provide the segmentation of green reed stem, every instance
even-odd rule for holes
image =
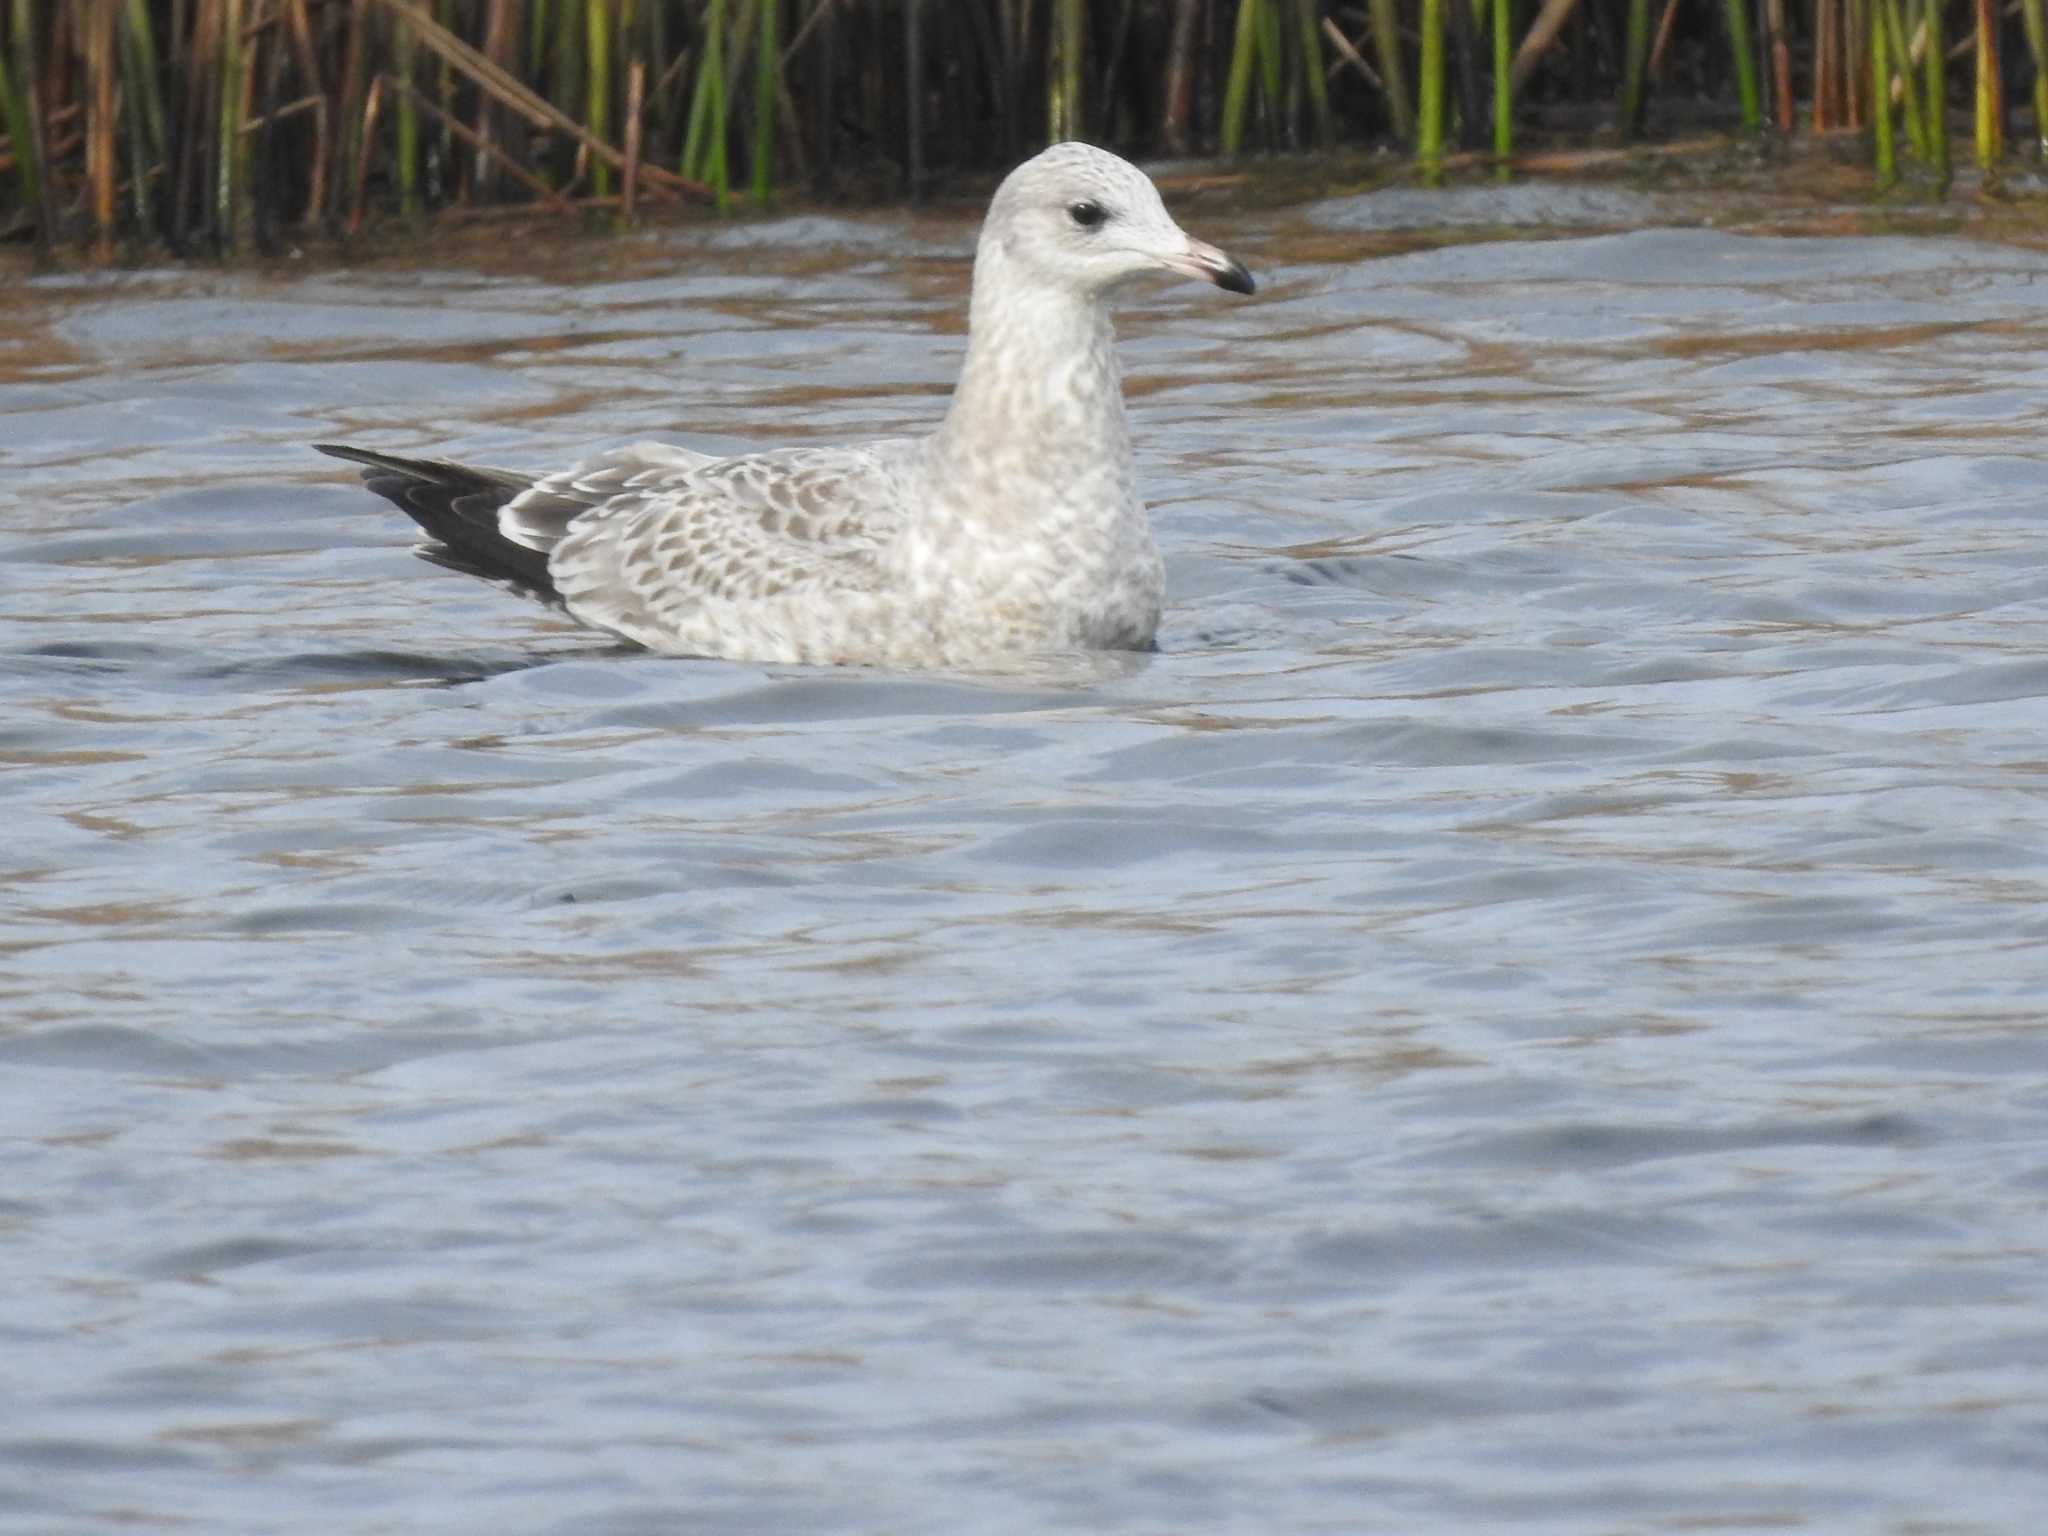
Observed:
[[[1932,162],[1933,149],[1920,103],[1918,84],[1900,0],[1879,0],[1886,16],[1885,31],[1892,78],[1899,85],[1901,98],[1901,119],[1909,146],[1920,160]]]
[[[1624,52],[1624,78],[1619,117],[1621,133],[1625,139],[1635,137],[1640,129],[1644,110],[1647,60],[1651,40],[1648,0],[1627,0]]]
[[[2003,153],[2003,102],[1998,35],[1998,19],[1992,0],[1975,0],[1974,149],[1978,166],[1985,171],[1993,170]]]
[[[240,135],[241,105],[246,64],[242,43],[242,0],[223,0],[222,8],[218,81],[218,159],[216,164],[215,213],[219,243],[228,251],[239,249],[244,196],[243,160]]]
[[[2048,154],[2048,7],[2044,7],[2044,0],[2020,0],[2023,27],[2035,70],[2032,88],[2032,106],[2035,122],[2036,153]]]
[[[585,61],[586,65],[585,124],[594,138],[610,143],[609,122],[610,77],[613,53],[610,34],[610,0],[585,0]],[[590,166],[593,195],[608,196],[610,189],[610,172],[604,161],[593,159]]]
[[[1725,0],[1724,13],[1732,61],[1734,66],[1743,130],[1754,135],[1761,128],[1762,112],[1754,46],[1749,21],[1748,0]]]
[[[124,71],[124,87],[129,100],[139,106],[139,117],[148,149],[153,156],[162,157],[167,141],[164,110],[158,82],[158,62],[146,0],[126,0],[122,18],[122,44]]]
[[[697,73],[679,168],[681,175],[706,182],[713,188],[721,212],[728,206],[729,173],[726,139],[727,106],[724,73],[726,0],[709,0],[703,19],[704,30]]]
[[[1258,56],[1269,125],[1274,124],[1282,111],[1282,41],[1279,10],[1280,0],[1262,0],[1257,12]]]
[[[1077,139],[1082,133],[1082,68],[1085,50],[1085,0],[1054,0],[1051,38],[1052,56],[1048,73],[1048,131],[1055,140]]]
[[[1381,78],[1385,86],[1389,115],[1397,135],[1403,142],[1414,143],[1416,129],[1415,120],[1407,89],[1401,42],[1394,0],[1369,0],[1369,10],[1375,50]]]
[[[559,0],[557,6],[549,98],[553,105],[580,121],[584,104],[579,98],[586,83],[584,75],[584,42],[588,23],[581,11],[592,0]]]
[[[1321,55],[1322,49],[1317,0],[1296,0],[1295,9],[1298,41],[1312,124],[1317,141],[1327,146],[1333,140],[1333,124]]]
[[[1509,175],[1509,161],[1513,152],[1513,92],[1512,71],[1511,0],[1491,0],[1493,93],[1493,150],[1499,178],[1505,181]]]
[[[1445,60],[1442,0],[1421,0],[1417,153],[1426,183],[1434,184],[1441,176],[1444,132],[1444,78]]]
[[[543,73],[548,55],[552,31],[550,23],[550,0],[530,0],[530,8],[527,14],[527,80],[537,85]]]
[[[751,162],[752,194],[757,203],[768,202],[773,184],[775,127],[780,98],[781,27],[777,0],[757,0],[756,33],[756,71],[754,101],[754,127]]]
[[[13,149],[16,174],[25,208],[32,211],[39,209],[40,156],[33,101],[32,69],[35,56],[30,0],[14,0],[14,58],[9,58],[0,39],[0,116],[5,122]],[[53,232],[44,228],[39,217],[36,224],[39,237],[46,237]]]
[[[395,24],[393,39],[393,74],[399,86],[395,107],[396,155],[401,212],[409,220],[420,213],[419,171],[419,124],[414,89],[416,46],[412,27],[402,19]]]
[[[1945,45],[1940,0],[1924,0],[1923,17],[1926,28],[1926,41],[1923,109],[1928,142],[1928,157],[1941,192],[1945,192],[1953,175],[1946,117]]]
[[[1221,116],[1221,144],[1225,155],[1235,155],[1240,149],[1259,35],[1258,14],[1265,0],[1240,0]]]
[[[1867,19],[1874,169],[1879,190],[1889,190],[1897,181],[1895,140],[1890,95],[1890,52],[1887,40],[1887,8],[1880,0],[1870,0]]]

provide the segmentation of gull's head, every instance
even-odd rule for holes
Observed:
[[[1190,237],[1170,218],[1151,180],[1133,165],[1094,146],[1069,141],[1051,147],[1014,169],[996,192],[982,236],[983,246],[995,241],[1012,271],[1092,297],[1105,296],[1143,274],[1162,270],[1209,281],[1228,291],[1250,295],[1256,286],[1245,266],[1219,249]]]

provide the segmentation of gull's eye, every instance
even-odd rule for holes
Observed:
[[[1102,205],[1092,200],[1082,200],[1069,205],[1067,211],[1074,224],[1081,228],[1091,230],[1100,226],[1108,216]]]

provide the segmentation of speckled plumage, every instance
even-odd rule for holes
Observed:
[[[976,250],[967,356],[945,420],[932,436],[718,458],[657,443],[635,443],[540,478],[323,444],[321,450],[364,464],[364,481],[421,523],[426,558],[555,601],[580,621],[660,652],[759,661],[926,667],[972,665],[1026,652],[1145,647],[1154,639],[1163,592],[1163,571],[1136,487],[1107,300],[1143,272],[1169,268],[1247,294],[1253,282],[1240,264],[1179,230],[1142,172],[1085,144],[1060,144],[1015,169],[996,192]]]

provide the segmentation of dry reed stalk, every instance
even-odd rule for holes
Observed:
[[[1787,35],[1783,0],[1765,0],[1765,20],[1767,44],[1770,55],[1773,117],[1780,135],[1790,136],[1794,127],[1795,102],[1793,94],[1790,47]]]
[[[1838,34],[1839,0],[1816,0],[1814,16],[1814,45],[1811,99],[1811,129],[1816,133],[1823,133],[1836,126],[1834,110],[1836,75],[1835,54],[1839,46]]]
[[[494,149],[497,112],[494,103],[485,93],[476,92],[474,124],[464,141],[473,147],[468,182],[473,195],[481,200],[495,195],[499,161]],[[513,0],[486,0],[481,51],[487,59],[502,68],[507,66],[513,43]]]
[[[114,247],[115,175],[115,141],[116,135],[114,85],[115,0],[87,0],[81,40],[90,93],[86,119],[87,179],[91,190],[95,258],[103,263],[111,261]]]
[[[1590,18],[1571,0],[1540,0],[1520,37],[1510,35],[1512,0],[1414,0],[1421,41],[1421,125],[1405,97],[1414,64],[1392,0],[1115,0],[1091,32],[1086,0],[755,0],[0,0],[0,223],[46,240],[78,237],[105,260],[127,234],[160,230],[176,249],[268,245],[286,224],[336,220],[359,230],[373,190],[412,210],[505,192],[557,209],[591,205],[552,188],[573,158],[589,189],[630,215],[656,196],[723,200],[734,169],[728,130],[745,133],[753,197],[766,200],[776,179],[829,168],[836,143],[906,147],[916,186],[943,161],[1028,150],[1028,139],[1085,128],[1130,129],[1135,106],[1168,149],[1196,148],[1211,113],[1229,146],[1331,137],[1336,112],[1353,128],[1411,134],[1426,173],[1446,167],[1449,130],[1475,149],[1492,117],[1494,167],[1511,163],[1515,95],[1581,16],[1591,53],[1574,41],[1565,61],[1616,94],[1625,127],[1639,124],[1652,80],[1689,80],[1701,36],[1723,28],[1745,127],[1761,117],[1755,57],[1765,58],[1772,116],[1790,128],[1793,71],[1812,82],[1809,123],[1823,133],[1869,121],[1879,183],[1895,176],[1898,130],[1945,184],[1949,70],[1971,56],[1974,159],[1992,172],[2005,155],[2000,29],[2017,23],[2029,51],[2035,138],[2048,134],[2048,0],[1971,0],[1969,29],[1946,48],[1941,31],[1955,0],[1821,0],[1788,27],[1783,0],[1725,0],[1707,12],[1666,0],[1609,0]],[[546,135],[553,168],[531,163],[528,135]],[[1752,57],[1749,6],[1761,5],[1764,48]],[[1617,55],[1603,25],[1626,17],[1629,36]]]
[[[628,64],[626,114],[624,134],[624,164],[622,169],[620,199],[622,217],[630,221],[634,214],[638,185],[642,143],[642,110],[646,68],[642,60],[635,58]]]
[[[380,84],[388,80],[394,88],[411,94],[416,104],[429,112],[452,136],[484,157],[492,158],[516,181],[543,201],[553,212],[570,207],[569,201],[543,180],[505,156],[503,150],[480,139],[474,131],[454,116],[452,110],[433,100],[407,82],[380,75],[377,80]]]
[[[238,131],[245,137],[257,134],[272,125],[311,113],[317,113],[323,104],[321,98],[314,96],[305,96],[272,108],[268,106],[262,114],[250,117],[241,124]]]
[[[369,144],[364,124],[374,121],[374,114],[366,111],[367,93],[373,85],[367,63],[368,38],[371,22],[371,0],[350,0],[340,96],[336,108],[340,137],[339,186],[359,190],[366,174]],[[353,210],[360,205],[360,192],[356,190],[351,210],[351,220],[358,218]]]
[[[1576,8],[1578,0],[1544,0],[1516,52],[1511,68],[1511,84],[1517,93],[1522,91],[1542,58],[1556,40]]]
[[[360,232],[364,216],[366,186],[369,157],[365,154],[357,159],[347,231],[352,236]],[[380,106],[384,76],[380,73],[371,79],[364,104],[359,140],[364,144],[371,143]]]
[[[329,101],[304,0],[284,0],[284,18],[303,83],[312,90],[314,97],[314,147],[308,166],[308,187],[306,201],[300,215],[305,222],[317,224],[323,215],[332,149]]]
[[[453,68],[507,107],[516,111],[536,128],[557,130],[569,137],[593,158],[617,169],[623,166],[622,152],[598,139],[583,126],[449,31],[420,12],[409,0],[358,0],[401,14],[415,30],[419,42],[445,59]],[[640,171],[649,183],[708,201],[715,200],[712,187],[645,162]]]
[[[1661,79],[1672,38],[1679,0],[1666,0],[1651,46],[1647,70],[1648,77],[1653,82]]]
[[[1975,0],[1975,48],[1974,145],[1978,167],[1989,172],[1995,167],[2004,150],[2003,133],[2004,104],[1998,33],[1998,19],[1993,0]]]
[[[1385,94],[1386,84],[1332,18],[1324,17],[1322,23],[1323,31],[1338,57],[1330,66],[1329,73],[1332,77],[1348,63],[1371,87]]]

